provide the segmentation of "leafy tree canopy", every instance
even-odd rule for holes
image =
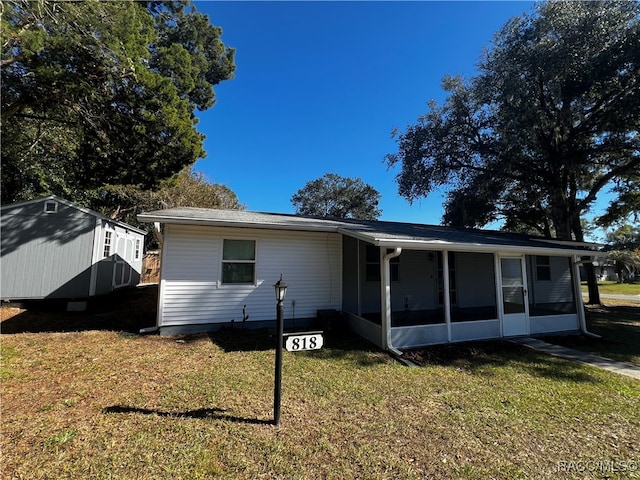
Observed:
[[[147,211],[178,207],[193,207],[227,209],[245,209],[244,205],[240,204],[236,194],[230,189],[223,185],[211,183],[204,174],[190,167],[186,167],[170,178],[160,182],[158,190],[148,190],[135,185],[108,185],[101,188],[92,202],[95,209],[112,218],[151,231],[151,225],[138,223],[137,214]],[[154,235],[147,235],[147,242],[154,242]]]
[[[397,178],[400,194],[411,201],[429,194],[439,186],[449,188],[443,221],[453,225],[479,227],[491,221],[503,218],[507,229],[533,231],[548,237],[583,240],[581,216],[590,209],[603,188],[617,184],[619,196],[625,199],[625,212],[638,207],[637,188],[640,162],[640,4],[634,1],[550,2],[537,3],[533,13],[512,19],[498,33],[479,63],[477,76],[468,79],[448,75],[442,82],[448,96],[442,105],[430,102],[428,111],[403,132],[393,132],[398,141],[398,152],[386,156],[387,164],[402,166]]]
[[[203,137],[196,129],[195,109],[208,109],[215,103],[214,85],[234,76],[234,51],[221,43],[221,29],[210,24],[209,19],[182,2],[83,1],[77,2],[24,1],[3,2],[1,14],[1,43],[2,103],[1,124],[2,146],[2,202],[14,202],[53,193],[88,206],[98,197],[97,190],[107,185],[136,185],[149,190],[204,155]]]
[[[631,276],[636,272],[640,271],[640,250],[630,251],[632,250],[613,250],[607,253],[607,260],[613,263],[617,276],[617,282],[622,283],[631,280]]]
[[[358,178],[354,179],[344,177],[331,173],[327,173],[321,178],[308,182],[305,186],[292,196],[291,201],[298,214],[328,217],[366,219],[377,219],[382,212],[378,207],[380,196],[379,192]]]
[[[617,200],[612,202],[607,209],[605,213],[596,219],[596,224],[603,227],[609,227],[614,224],[626,221],[626,220],[639,221],[640,207],[640,173],[633,173],[618,180],[613,188],[613,192],[617,194]]]
[[[625,224],[611,231],[606,234],[607,250],[640,250],[640,226],[636,225]]]

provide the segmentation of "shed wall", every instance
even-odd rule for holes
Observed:
[[[44,201],[29,204],[3,208],[1,219],[2,238],[1,243],[1,299],[67,298],[87,296],[89,292],[90,276],[90,268],[92,259],[94,232],[96,221],[94,216],[60,203],[56,213],[44,213]]]

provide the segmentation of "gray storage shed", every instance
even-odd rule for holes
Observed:
[[[138,285],[141,273],[145,232],[127,224],[110,219],[96,212],[56,196],[42,198],[3,206],[0,210],[0,271],[1,275],[0,300],[50,299],[81,299],[110,292],[119,287]]]

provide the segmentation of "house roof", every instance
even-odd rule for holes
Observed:
[[[524,251],[545,254],[555,250],[567,254],[591,254],[601,246],[591,243],[558,241],[496,231],[396,222],[331,218],[286,214],[255,212],[240,210],[225,210],[182,207],[142,213],[137,216],[140,221],[173,224],[202,225],[230,227],[307,231],[334,232],[360,239],[378,246],[417,249],[471,251]]]
[[[126,223],[111,219],[99,213],[87,208],[83,207],[63,198],[53,195],[48,196],[26,201],[5,205],[0,208],[1,211],[5,211],[14,208],[37,203],[51,200],[58,202],[82,212],[104,220],[111,223],[140,234],[144,235],[148,234],[145,231]]]

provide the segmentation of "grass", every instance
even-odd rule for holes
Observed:
[[[415,479],[430,478],[457,479],[640,478],[640,471],[602,471],[594,466],[617,462],[640,462],[640,381],[540,354],[522,347],[499,341],[435,347],[421,351],[422,367],[409,368],[347,333],[326,337],[326,347],[317,352],[284,353],[282,413],[281,426],[272,426],[274,343],[268,331],[225,330],[215,334],[184,337],[140,336],[107,329],[73,332],[2,334],[2,479],[148,479],[274,478],[293,479]],[[21,321],[15,318],[8,320],[16,331]]]
[[[587,330],[603,337],[598,339],[582,336],[566,336],[546,338],[548,341],[620,361],[631,363],[640,366],[640,303],[636,302],[614,299],[603,299],[603,305],[587,306]]]
[[[640,295],[640,283],[618,283],[614,281],[605,281],[603,282],[598,282],[598,289],[601,294],[634,295]],[[582,282],[582,286],[581,286],[583,293],[587,293],[588,291],[586,282]]]

